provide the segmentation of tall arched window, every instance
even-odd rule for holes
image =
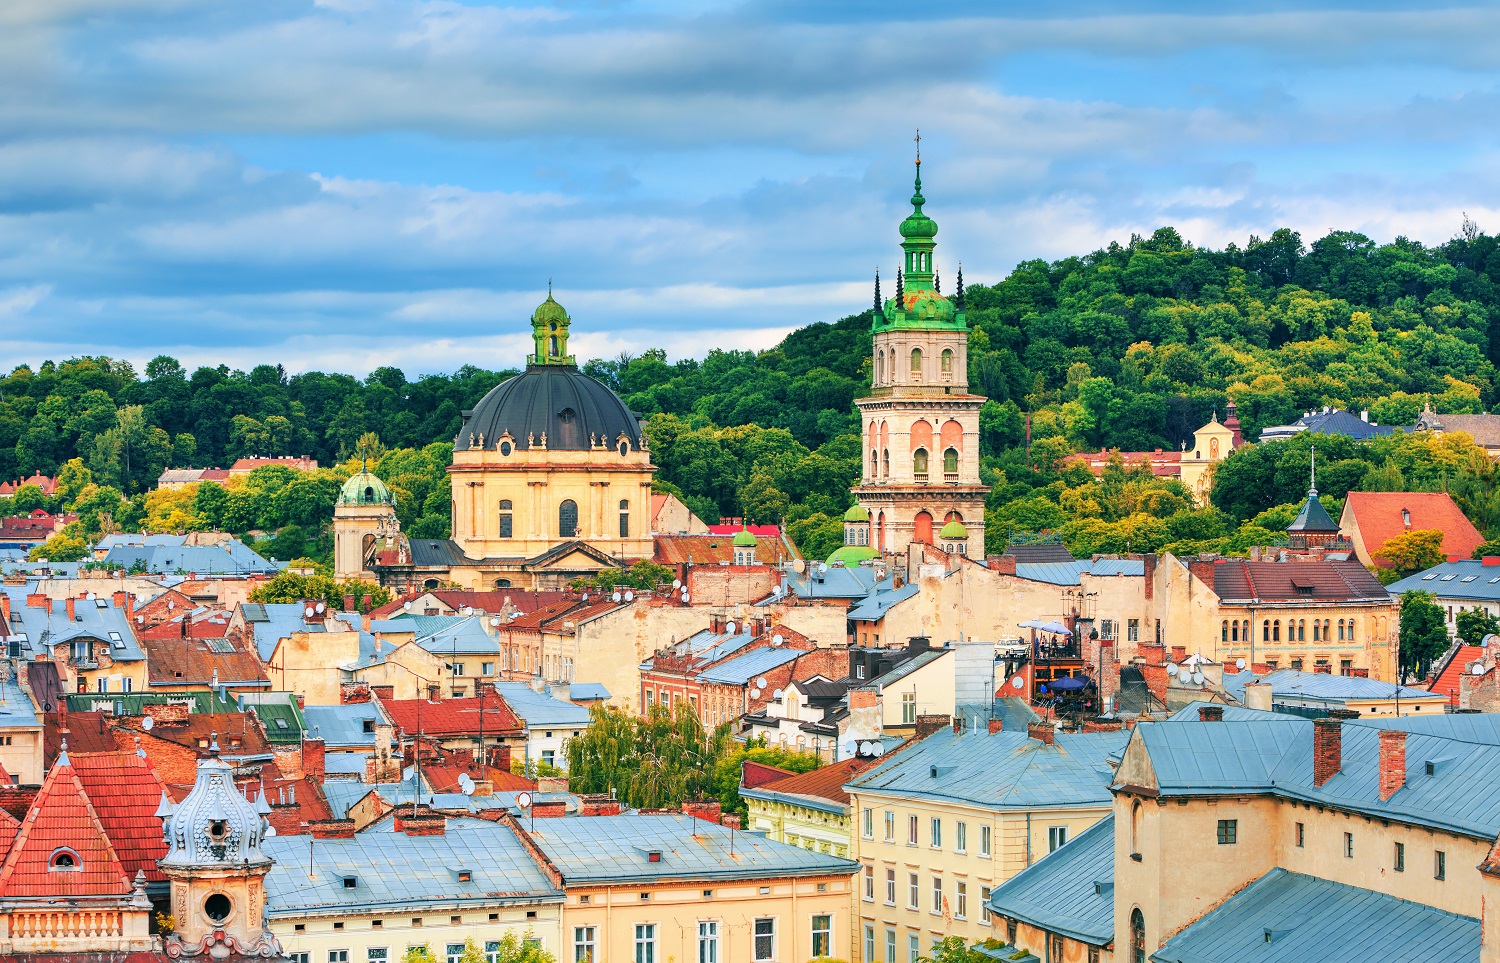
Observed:
[[[1273,621],[1272,628],[1272,641],[1281,641],[1281,627],[1279,619]]]
[[[1299,620],[1297,627],[1297,638],[1299,642],[1305,640],[1305,620]],[[1316,621],[1314,624],[1315,633],[1316,635]]]
[[[1331,620],[1323,620],[1323,640],[1326,642],[1332,641],[1331,631],[1332,629],[1332,625]]]
[[[916,514],[913,521],[913,540],[919,542],[927,544],[933,544],[933,517],[927,511],[921,511]]]
[[[922,352],[920,348],[914,348],[911,353],[911,372],[913,376],[913,380],[918,380],[922,373]]]
[[[1337,625],[1337,638],[1340,642],[1345,640],[1345,619],[1339,619]]]
[[[943,460],[945,475],[956,476],[959,470],[957,449],[949,448],[944,451]]]
[[[879,477],[879,464],[878,453],[871,449],[870,456],[870,477],[873,479]]]
[[[1312,642],[1325,641],[1321,639],[1321,628],[1319,620],[1313,620],[1313,631]]]
[[[1146,952],[1145,943],[1146,939],[1144,919],[1139,908],[1134,908],[1130,916],[1130,963],[1146,963]]]
[[[883,463],[883,476],[889,477],[890,471],[890,454],[887,448],[883,453],[882,461]]]
[[[1230,640],[1229,635],[1229,623],[1227,619],[1221,622],[1221,641],[1227,644]]]
[[[559,345],[558,338],[553,334],[549,339],[549,354],[554,357],[559,356]]]
[[[926,480],[928,473],[928,454],[926,450],[918,448],[913,454],[913,470],[914,476],[920,480]]]
[[[950,349],[944,349],[941,354],[940,371],[945,374],[952,374],[953,368],[954,352]]]
[[[576,537],[578,522],[578,510],[576,502],[570,499],[566,499],[559,504],[558,517],[559,537],[566,538]]]
[[[1136,855],[1140,853],[1143,805],[1137,800],[1132,807],[1130,830],[1130,837],[1131,853]]]
[[[513,523],[512,504],[511,500],[501,500],[499,504],[499,538],[513,538]]]
[[[1271,641],[1270,630],[1270,624],[1269,620],[1263,620],[1262,626],[1263,634],[1262,642],[1267,642]]]
[[[1348,622],[1347,632],[1348,630],[1348,640],[1353,642],[1356,638],[1356,623],[1354,619],[1350,619]]]
[[[875,367],[875,381],[877,385],[882,382],[884,378],[884,353],[883,349],[877,352]]]
[[[1233,620],[1231,624],[1231,641],[1236,642],[1240,641],[1240,620]]]
[[[630,537],[629,508],[629,500],[621,500],[619,503],[619,534],[622,539]]]

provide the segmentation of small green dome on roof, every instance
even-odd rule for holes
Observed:
[[[876,558],[877,554],[874,549],[868,546],[851,546],[847,545],[841,547],[831,554],[827,560],[828,564],[842,563],[846,567],[856,567],[862,562]]]
[[[870,518],[869,512],[860,505],[855,504],[846,511],[843,516],[843,521],[847,523],[852,522],[868,522]]]
[[[732,546],[736,548],[747,547],[752,548],[756,547],[758,543],[756,537],[746,529],[742,528],[739,532],[735,534],[732,540]]]
[[[953,520],[945,524],[939,533],[939,539],[946,541],[952,541],[967,540],[968,534],[966,527],[959,520]]]
[[[388,487],[372,473],[365,469],[351,476],[343,485],[337,503],[341,505],[365,506],[382,505],[395,505],[395,499]]]
[[[546,323],[555,321],[561,324],[570,322],[570,318],[565,309],[554,299],[550,289],[547,298],[535,310],[532,317],[533,323],[540,322]]]

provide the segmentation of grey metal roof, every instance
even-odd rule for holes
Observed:
[[[1276,697],[1298,698],[1338,703],[1348,700],[1373,700],[1394,699],[1399,691],[1401,699],[1446,702],[1447,696],[1426,690],[1392,684],[1372,679],[1323,673],[1312,673],[1288,668],[1273,671],[1261,676],[1246,672],[1232,673],[1226,672],[1223,677],[1223,687],[1239,701],[1244,702],[1245,685],[1252,682],[1265,682],[1272,686],[1273,701]]]
[[[847,614],[847,619],[869,621],[880,620],[894,605],[919,595],[919,587],[913,583],[909,583],[899,588],[873,592],[851,608]]]
[[[992,710],[995,716],[1000,719],[1004,730],[1019,732],[1025,731],[1028,724],[1041,718],[1023,698],[1013,696],[995,699]]]
[[[18,635],[24,635],[23,652],[52,655],[51,647],[77,640],[95,640],[109,643],[111,659],[122,662],[139,661],[145,658],[124,609],[115,607],[111,596],[74,600],[74,618],[70,620],[67,615],[67,603],[63,600],[50,601],[40,608],[26,605],[28,586],[4,586],[2,590],[11,598],[11,615],[9,622],[13,640]]]
[[[1392,596],[1412,590],[1428,591],[1441,598],[1469,601],[1500,602],[1500,567],[1487,566],[1478,560],[1461,560],[1453,562],[1444,562],[1395,582],[1387,587]]]
[[[443,836],[408,836],[403,833],[365,831],[350,839],[314,839],[309,835],[271,837],[262,847],[276,862],[266,879],[266,915],[272,919],[315,913],[338,914],[388,909],[399,911],[522,903],[559,903],[564,899],[510,828],[486,820],[449,819]],[[459,870],[472,874],[468,882],[459,881]],[[345,877],[354,877],[355,886],[346,886]]]
[[[356,784],[368,790],[368,787],[357,781],[365,772],[367,763],[371,757],[372,753],[366,752],[331,752],[326,754],[324,763],[325,773],[329,776],[356,776]]]
[[[302,709],[307,734],[314,737],[321,737],[328,748],[349,747],[373,748],[375,744],[375,732],[365,732],[365,722],[378,725],[390,722],[375,702],[365,702],[325,706],[309,705]]]
[[[1297,715],[1252,709],[1241,706],[1235,706],[1201,700],[1195,700],[1168,716],[1170,722],[1200,721],[1199,708],[1207,706],[1214,706],[1221,710],[1223,721],[1294,721],[1304,717]]]
[[[608,700],[612,696],[602,684],[590,682],[573,682],[570,687],[570,698],[576,700]]]
[[[779,667],[797,659],[804,652],[784,648],[768,647],[755,650],[704,670],[698,674],[698,681],[732,685],[748,685],[761,674]]]
[[[954,733],[946,728],[905,749],[848,783],[847,791],[950,800],[994,809],[1026,809],[1109,804],[1113,770],[1108,757],[1127,742],[1128,732],[1072,734],[1057,733],[1054,746],[1048,746],[1020,731]]]
[[[1059,585],[1081,585],[1081,575],[1087,573],[1096,576],[1144,576],[1144,561],[1136,559],[1099,559],[1067,562],[1033,563],[1017,563],[1016,576],[1027,580]]]
[[[895,582],[889,577],[878,582],[873,568],[858,568],[828,567],[826,572],[821,572],[821,563],[810,563],[808,571],[801,574],[787,573],[784,586],[788,592],[802,598],[862,599],[880,587],[892,588]]]
[[[1049,854],[993,890],[989,904],[991,911],[1096,946],[1104,946],[1114,939],[1114,817],[1111,813]]]
[[[106,563],[128,569],[139,564],[151,573],[168,573],[185,572],[199,574],[268,574],[277,572],[280,566],[255,552],[235,538],[223,542],[207,545],[165,545],[159,544],[137,545],[117,545],[109,549],[104,558]]]
[[[553,727],[560,728],[583,728],[589,726],[590,714],[587,708],[556,698],[549,694],[536,692],[524,683],[508,682],[497,682],[496,688],[509,706],[529,729]]]
[[[463,564],[468,559],[452,539],[408,539],[412,563],[416,567],[432,567],[443,568]]]
[[[945,656],[951,654],[952,649],[928,649],[892,667],[892,669],[863,684],[858,688],[871,688],[891,685]]]
[[[12,678],[0,679],[0,729],[16,727],[33,727],[41,724],[32,700]]]
[[[829,874],[848,875],[859,869],[856,862],[813,852],[681,814],[634,814],[537,820],[525,828],[563,877],[565,884],[595,883],[619,880],[635,883],[667,879],[724,880]],[[650,852],[660,852],[659,861],[651,862]]]
[[[414,640],[422,648],[436,655],[480,656],[487,655],[498,656],[501,650],[499,641],[486,633],[480,616],[415,616],[421,627]]]
[[[1275,868],[1171,939],[1149,958],[1160,963],[1368,963],[1375,960],[1479,961],[1480,957],[1480,920],[1370,890]]]

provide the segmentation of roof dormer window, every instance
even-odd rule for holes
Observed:
[[[49,859],[49,870],[69,872],[82,870],[81,860],[76,852],[69,848],[63,847],[54,851]]]

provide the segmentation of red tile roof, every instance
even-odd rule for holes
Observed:
[[[73,897],[83,896],[128,895],[133,887],[72,765],[62,764],[53,766],[26,817],[0,871],[0,898]],[[53,869],[54,854],[65,848],[72,851],[75,865],[72,869]]]
[[[1358,529],[1366,551],[1379,565],[1378,550],[1390,539],[1410,531],[1437,530],[1443,533],[1442,551],[1446,555],[1457,555],[1466,560],[1484,540],[1482,535],[1447,493],[1373,492],[1349,492],[1345,505],[1345,518],[1351,517]]]
[[[278,457],[260,457],[240,458],[233,463],[229,471],[236,473],[248,472],[256,468],[271,465],[279,465],[292,468],[300,471],[315,471],[318,467],[318,460],[305,456],[282,456]]]
[[[794,774],[788,770],[747,759],[742,765],[742,788],[756,788],[785,778]]]
[[[698,565],[715,565],[733,563],[732,533],[703,535],[654,535],[655,550],[653,560],[657,564],[673,566],[688,563]],[[757,534],[756,558],[761,564],[768,564],[791,557],[781,539],[775,533],[770,536]]]
[[[420,733],[428,737],[441,738],[478,734],[481,722],[481,698],[471,697],[435,701],[415,699],[407,700],[382,700],[382,705],[394,723],[407,737],[413,737]],[[487,693],[483,698],[483,728],[486,734],[500,734],[506,731],[520,732],[521,722],[500,695]]]
[[[841,788],[860,772],[875,764],[879,760],[862,758],[851,758],[803,773],[792,775],[754,787],[770,792],[815,797],[846,805],[851,797]]]
[[[54,516],[38,508],[28,515],[0,518],[0,541],[16,541],[45,540],[64,525],[77,519],[76,515]]]
[[[769,538],[780,538],[780,528],[776,525],[763,525],[753,524],[746,526],[742,525],[740,520],[731,520],[726,523],[710,525],[707,526],[709,534],[719,536],[727,535],[731,537],[743,529],[748,529],[753,536]]]
[[[201,623],[194,623],[191,627],[195,634],[193,638],[185,639],[171,632],[181,630],[181,620],[175,620],[138,634],[142,647],[146,651],[149,680],[152,685],[210,685],[216,672],[220,683],[268,683],[268,678],[260,661],[244,645],[234,645],[224,638],[224,625],[211,624],[203,628],[204,635],[197,635]],[[231,652],[214,651],[203,639],[219,639],[224,646],[234,646]],[[218,635],[208,634],[217,631]]]
[[[1452,705],[1458,706],[1459,680],[1469,664],[1480,660],[1484,657],[1485,649],[1481,646],[1461,645],[1429,687],[1430,691],[1447,695]]]
[[[166,787],[144,756],[131,752],[120,751],[109,753],[69,753],[70,761],[128,877],[133,879],[138,870],[144,870],[149,881],[162,881],[166,878],[157,867],[157,861],[166,854],[167,847],[162,831],[162,821],[155,815]]]
[[[1213,568],[1214,593],[1221,599],[1276,601],[1347,601],[1390,598],[1386,589],[1358,562],[1339,562],[1298,559],[1286,561],[1254,561],[1233,558],[1215,561]]]
[[[1114,457],[1120,457],[1128,470],[1147,466],[1156,477],[1181,477],[1182,452],[1158,450],[1152,452],[1136,451],[1122,451],[1118,449],[1106,449],[1098,452],[1082,453],[1066,456],[1063,460],[1064,465],[1081,464],[1097,476],[1101,475]]]
[[[27,484],[34,484],[41,488],[44,494],[50,495],[55,492],[57,481],[55,477],[45,476],[36,471],[31,477],[10,481],[0,482],[0,496],[13,496],[17,489]]]

